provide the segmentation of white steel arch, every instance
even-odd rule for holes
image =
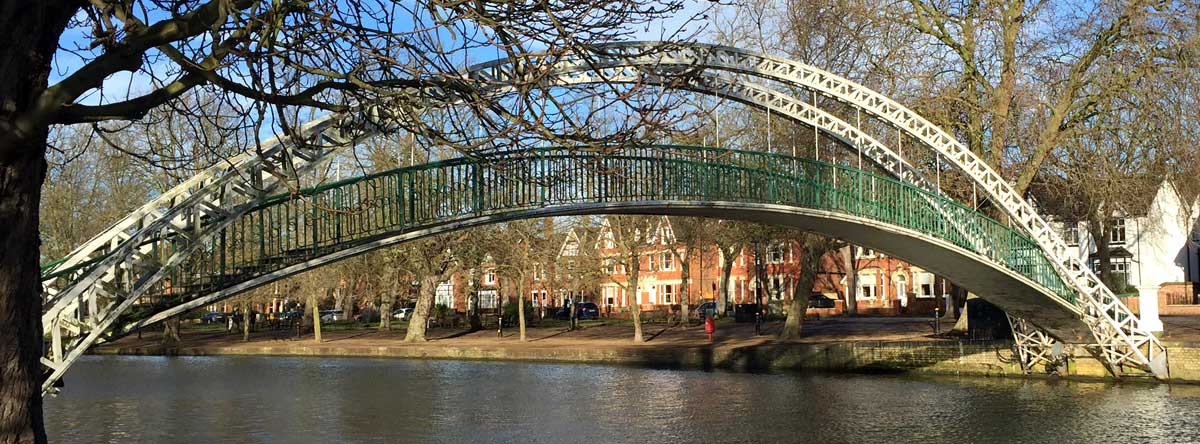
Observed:
[[[114,318],[164,276],[162,270],[185,258],[189,251],[180,251],[160,266],[147,268],[146,244],[171,232],[194,240],[220,230],[266,196],[280,191],[285,178],[300,177],[331,155],[374,133],[383,124],[375,108],[363,113],[320,117],[300,127],[307,143],[300,145],[276,137],[262,144],[265,156],[285,168],[284,178],[265,170],[263,159],[249,152],[201,173],[143,206],[72,252],[66,259],[47,268],[42,275],[61,274],[45,282],[46,292],[42,326],[51,339],[51,349],[42,362],[53,371],[49,384],[113,323]],[[600,46],[601,63],[564,60],[558,64],[562,83],[585,83],[631,75],[625,68],[654,66],[655,70],[710,69],[743,73],[808,88],[854,106],[891,123],[936,150],[978,182],[1039,243],[1090,304],[1083,308],[1113,374],[1119,374],[1119,365],[1132,364],[1147,369],[1156,357],[1166,357],[1156,339],[1139,329],[1138,320],[1081,264],[1063,261],[1065,246],[1053,231],[1002,178],[950,136],[906,108],[862,86],[803,64],[731,48],[708,45],[672,45],[668,51],[646,52],[659,43],[632,43]],[[893,174],[899,171],[903,179],[928,188],[928,182],[899,155],[857,128],[811,105],[763,87],[710,75],[699,75],[688,86],[694,89],[730,88],[719,95],[732,98],[738,90],[742,101],[783,113],[825,131]],[[512,65],[500,61],[471,67],[470,75],[495,89],[502,88]]]
[[[142,256],[151,250],[150,243],[171,233],[198,240],[223,228],[266,197],[283,190],[284,182],[277,176],[265,171],[262,159],[252,153],[244,153],[227,163],[210,168],[146,204],[77,249],[65,260],[45,270],[44,275],[65,271],[99,257],[98,267],[82,267],[45,282],[47,293],[43,316],[43,329],[52,338],[49,354],[42,362],[53,370],[48,384],[58,378],[74,360],[111,327],[117,316],[163,278],[163,271],[185,259],[191,250],[183,248],[163,263],[147,266],[154,260]],[[935,188],[897,153],[854,126],[812,105],[744,79],[734,79],[708,74],[698,76],[681,86],[693,91],[725,97],[763,109],[771,109],[780,114],[816,128],[841,142],[842,147],[862,151],[864,157],[887,173],[929,190]],[[264,154],[293,173],[288,178],[302,176],[324,160],[362,139],[373,136],[386,122],[338,116],[326,116],[302,125],[302,135],[311,142],[305,147],[277,137],[264,142]],[[656,78],[627,68],[620,79],[577,75],[562,79],[561,84],[580,84],[604,81],[633,82]]]
[[[1024,231],[1032,237],[1052,260],[1057,270],[1082,296],[1086,320],[1092,325],[1096,346],[1091,350],[1102,357],[1114,374],[1120,374],[1122,365],[1129,365],[1149,371],[1162,378],[1166,377],[1166,350],[1152,333],[1141,326],[1139,318],[1117,298],[1081,260],[1068,252],[1067,245],[1051,226],[1003,177],[951,135],[908,108],[875,91],[839,76],[799,62],[731,47],[699,43],[627,42],[598,45],[589,59],[567,57],[557,61],[558,71],[568,76],[619,70],[631,66],[652,66],[660,70],[725,70],[778,81],[810,90],[856,108],[899,129],[934,151],[970,178]],[[505,82],[517,74],[505,59],[478,65],[471,70],[473,75],[484,82]]]

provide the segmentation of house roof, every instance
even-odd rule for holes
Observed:
[[[1111,248],[1109,252],[1110,258],[1123,258],[1127,259],[1133,257],[1133,254],[1124,247],[1117,247],[1115,248]],[[1089,255],[1089,260],[1093,260],[1098,259],[1098,253],[1093,253]]]

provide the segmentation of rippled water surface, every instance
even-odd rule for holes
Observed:
[[[967,378],[939,379],[887,376],[772,375],[660,370],[580,365],[326,358],[208,357],[88,357],[71,368],[64,393],[45,402],[47,430],[54,443],[131,442],[213,443],[462,442],[499,443],[883,442],[1030,443],[1116,442],[1200,443],[1200,386],[1082,383]]]

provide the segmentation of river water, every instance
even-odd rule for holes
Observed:
[[[660,370],[588,365],[338,358],[214,357],[114,357],[86,356],[69,371],[64,393],[45,402],[46,427],[52,443],[136,442],[211,443],[666,443],[721,442],[854,443],[953,442],[957,443],[1200,442],[1200,386],[1088,383],[1039,380],[968,378],[927,378],[881,375],[754,374]]]

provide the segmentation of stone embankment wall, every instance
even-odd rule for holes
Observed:
[[[834,343],[772,343],[753,345],[707,347],[638,345],[609,347],[597,346],[568,347],[508,346],[436,346],[432,345],[348,346],[318,344],[256,345],[251,344],[223,347],[174,347],[100,348],[93,353],[145,355],[241,355],[385,357],[430,359],[501,360],[539,362],[567,362],[624,365],[680,369],[718,369],[749,372],[776,372],[799,371],[908,373],[914,374],[1000,376],[1018,377],[1023,375],[1008,341],[861,341]],[[1200,344],[1168,342],[1172,382],[1200,384]],[[1075,379],[1109,379],[1104,367],[1081,347],[1074,347],[1062,376]]]

